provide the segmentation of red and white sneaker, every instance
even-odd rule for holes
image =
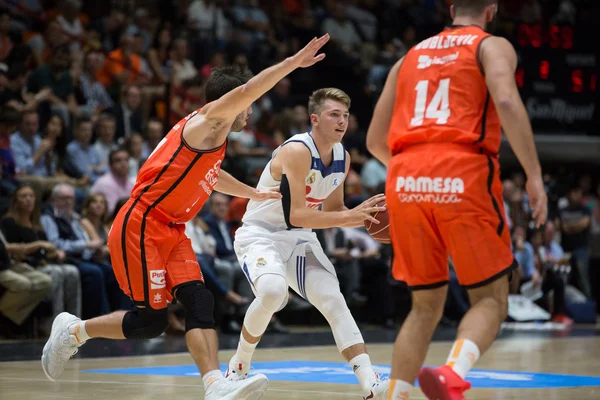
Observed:
[[[227,371],[225,375],[225,378],[230,381],[238,381],[247,379],[250,371],[250,364],[245,364],[233,359],[229,363]]]
[[[464,392],[471,388],[471,384],[463,379],[453,371],[451,367],[445,365],[434,369],[428,368],[424,368],[420,371],[418,379],[421,390],[429,400],[465,400]]]

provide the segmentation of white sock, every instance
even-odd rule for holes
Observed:
[[[394,379],[390,381],[390,386],[387,398],[391,400],[408,400],[411,391],[413,387],[413,385],[407,382],[400,380]]]
[[[372,367],[369,355],[364,353],[355,357],[349,361],[349,363],[353,370],[362,388],[366,391],[370,390],[377,379],[377,376],[374,371]]]
[[[204,385],[205,390],[209,390],[207,389],[214,383],[224,378],[221,371],[219,370],[212,370],[205,374],[202,378]]]
[[[244,338],[243,334],[240,334],[240,339],[238,345],[237,351],[233,358],[237,361],[246,364],[250,364],[254,352],[259,342],[253,343],[255,344],[250,343]]]
[[[82,321],[75,323],[68,327],[69,334],[75,336],[79,344],[82,344],[91,338],[90,337],[85,328],[86,321]]]
[[[446,365],[449,366],[464,380],[468,372],[473,366],[480,356],[480,351],[475,343],[467,339],[458,339],[454,344],[447,360]]]

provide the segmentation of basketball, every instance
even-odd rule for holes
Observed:
[[[373,238],[379,242],[390,245],[391,241],[389,229],[389,215],[387,209],[386,211],[378,212],[373,213],[372,216],[378,220],[380,224],[376,224],[369,220],[365,220],[365,227],[367,231]],[[381,207],[386,205],[385,201],[381,201],[375,206]]]

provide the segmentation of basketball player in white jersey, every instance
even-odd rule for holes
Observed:
[[[256,295],[246,314],[237,352],[230,361],[227,376],[231,380],[247,379],[250,368],[251,357],[273,314],[287,305],[289,287],[314,305],[329,322],[339,351],[350,364],[364,392],[364,399],[384,399],[390,382],[382,381],[373,370],[362,336],[340,290],[334,267],[324,253],[313,229],[363,226],[365,220],[379,222],[369,214],[386,208],[374,206],[385,197],[379,194],[350,211],[344,206],[344,181],[350,165],[350,157],[340,142],[345,134],[348,122],[350,99],[347,94],[337,88],[318,89],[310,98],[308,108],[312,126],[312,132],[295,135],[274,151],[272,159],[264,169],[257,188],[263,189],[280,187],[282,198],[276,201],[250,202],[242,220],[243,226],[236,231],[234,247],[240,264]]]

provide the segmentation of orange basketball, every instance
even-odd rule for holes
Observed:
[[[371,215],[378,220],[380,224],[376,224],[368,220],[365,220],[365,227],[368,233],[376,240],[382,243],[387,244],[391,243],[389,228],[389,215],[387,211],[376,212]],[[385,201],[381,201],[375,206],[381,207],[386,205]]]

